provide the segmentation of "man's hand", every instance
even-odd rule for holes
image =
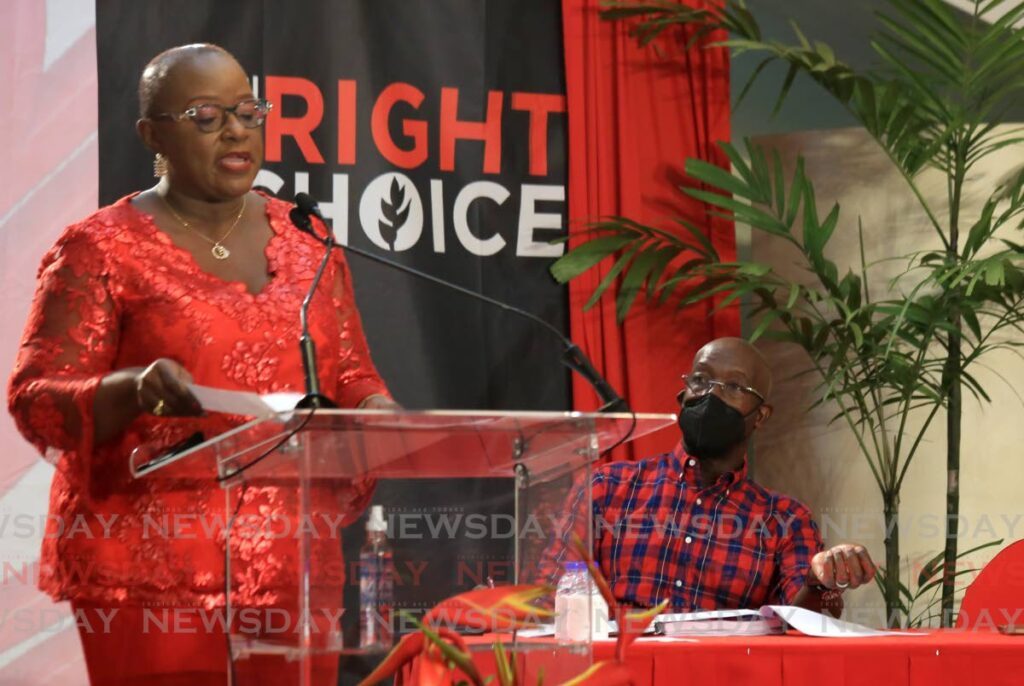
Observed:
[[[812,559],[808,575],[808,583],[821,585],[829,589],[837,589],[856,588],[872,580],[876,572],[876,568],[865,548],[857,544],[841,544],[816,554]]]

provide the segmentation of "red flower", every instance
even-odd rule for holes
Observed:
[[[432,609],[423,619],[425,624],[438,624],[458,626],[487,631],[506,631],[534,626],[553,617],[552,611],[532,604],[553,590],[547,586],[521,585],[478,589],[464,593],[443,601]]]

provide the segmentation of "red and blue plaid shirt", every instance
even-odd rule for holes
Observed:
[[[808,509],[796,500],[764,489],[747,478],[746,466],[721,476],[714,485],[701,484],[699,461],[687,456],[680,445],[671,453],[641,461],[606,464],[593,472],[594,557],[617,599],[628,604],[650,607],[667,598],[674,610],[754,608],[770,603],[789,604],[804,584],[812,556],[823,548],[819,531]]]

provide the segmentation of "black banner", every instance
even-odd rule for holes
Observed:
[[[141,144],[130,144],[137,111],[135,88],[143,65],[162,49],[190,42],[214,41],[232,52],[253,76],[259,94],[274,100],[279,116],[267,122],[267,162],[257,182],[285,199],[304,189],[318,198],[340,239],[525,308],[563,329],[567,327],[566,295],[545,270],[560,248],[547,242],[565,234],[565,124],[559,4],[556,0],[391,0],[284,3],[101,0],[97,6],[101,203],[108,203],[149,183],[152,159]],[[409,408],[565,409],[568,405],[568,376],[558,363],[559,345],[534,325],[351,256],[358,300],[375,361],[399,400]],[[382,205],[406,212],[391,237],[381,234]]]
[[[151,184],[152,159],[141,143],[133,144],[137,79],[148,59],[166,48],[192,42],[215,42],[233,53],[252,77],[256,93],[273,101],[276,110],[266,127],[266,163],[256,183],[286,199],[303,190],[318,198],[340,241],[372,251],[529,310],[565,331],[568,324],[566,294],[546,273],[551,260],[561,252],[547,242],[565,234],[566,127],[559,0],[329,0],[300,2],[199,0],[101,0],[97,4],[99,96],[100,198],[104,204]],[[375,362],[396,398],[408,408],[562,410],[570,406],[568,374],[559,364],[560,344],[536,325],[350,255],[358,303]],[[510,581],[510,540],[472,540],[458,537],[394,541],[401,580],[396,587],[399,606],[421,607],[491,576],[497,582]],[[376,498],[392,516],[459,506],[466,513],[508,512],[511,486],[503,481],[462,480],[458,483],[383,483]],[[355,560],[362,536],[347,537],[346,559]]]

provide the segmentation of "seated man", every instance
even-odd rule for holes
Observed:
[[[771,373],[762,355],[743,339],[725,338],[710,342],[698,352],[679,396],[682,442],[671,453],[635,462],[610,463],[595,470],[592,482],[594,525],[594,558],[620,603],[650,607],[667,598],[673,610],[756,608],[765,604],[789,604],[839,615],[842,609],[841,591],[870,582],[876,570],[864,546],[843,544],[825,550],[810,511],[796,500],[765,489],[747,478],[746,448],[749,437],[770,417]]]

